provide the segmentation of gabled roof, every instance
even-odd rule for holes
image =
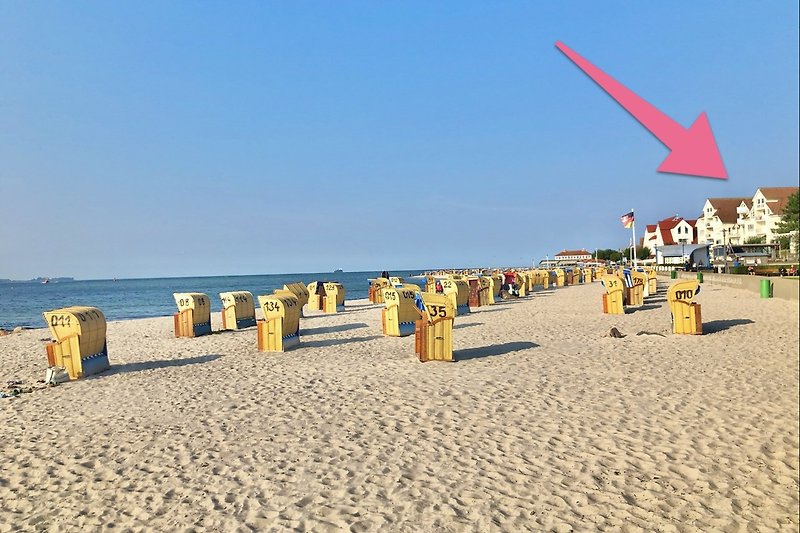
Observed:
[[[744,200],[748,206],[752,205],[752,198],[746,198],[740,197],[738,198],[709,198],[708,200],[714,208],[716,210],[715,215],[719,217],[722,222],[730,224],[736,223],[738,216],[736,209]]]
[[[660,231],[664,245],[671,245],[675,244],[674,240],[673,240],[671,232],[669,229],[661,228],[660,227]]]
[[[773,214],[779,215],[783,214],[788,198],[793,194],[798,191],[798,187],[767,187],[758,189],[766,199],[769,207]]]
[[[646,228],[646,232],[650,233],[654,233],[656,231],[657,225],[647,225]]]
[[[589,256],[593,255],[589,252],[583,249],[579,250],[563,250],[555,255],[555,257],[564,256],[568,256],[581,255]]]
[[[659,229],[664,230],[670,230],[677,226],[683,219],[682,217],[675,216],[659,221],[657,225],[658,225]]]

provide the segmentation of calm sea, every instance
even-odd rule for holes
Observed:
[[[343,273],[321,273],[201,277],[72,281],[52,282],[48,284],[33,282],[0,283],[0,328],[7,329],[19,326],[41,328],[46,327],[41,312],[69,306],[82,305],[100,308],[108,320],[169,316],[177,310],[172,294],[176,292],[200,292],[208,294],[212,302],[212,311],[221,311],[221,304],[218,293],[245,289],[254,295],[267,294],[287,283],[300,282],[307,284],[313,281],[337,281],[345,286],[347,300],[368,298],[368,278],[377,278],[381,272],[347,272]],[[390,271],[391,275],[404,277],[409,283],[425,283],[422,279],[410,279],[411,275],[421,271]]]

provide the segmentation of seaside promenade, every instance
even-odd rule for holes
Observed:
[[[0,531],[477,531],[798,531],[800,379],[797,301],[760,298],[746,290],[710,285],[702,286],[703,336],[672,335],[664,288],[644,306],[622,316],[602,315],[600,283],[539,291],[524,299],[503,301],[456,318],[453,332],[457,363],[417,362],[413,337],[382,337],[380,308],[364,300],[348,301],[344,313],[301,318],[301,346],[286,353],[258,353],[255,329],[175,339],[171,317],[109,322],[107,337],[111,369],[95,376],[1,401]],[[0,378],[31,382],[45,375],[47,330],[35,329],[0,338]],[[624,338],[607,336],[617,326]]]

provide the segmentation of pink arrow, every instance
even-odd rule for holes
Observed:
[[[672,151],[658,168],[659,172],[727,179],[727,173],[705,112],[700,115],[688,130],[607,74],[559,41],[555,46],[562,52],[658,139]]]

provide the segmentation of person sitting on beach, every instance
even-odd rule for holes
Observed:
[[[387,279],[390,277],[388,271],[383,270],[380,277]]]
[[[505,290],[508,295],[513,296],[518,295],[515,283],[516,277],[516,273],[512,270],[504,272],[504,283],[501,288],[501,290]]]
[[[755,275],[755,270],[753,266],[754,265],[749,265],[747,270],[749,275]]]

